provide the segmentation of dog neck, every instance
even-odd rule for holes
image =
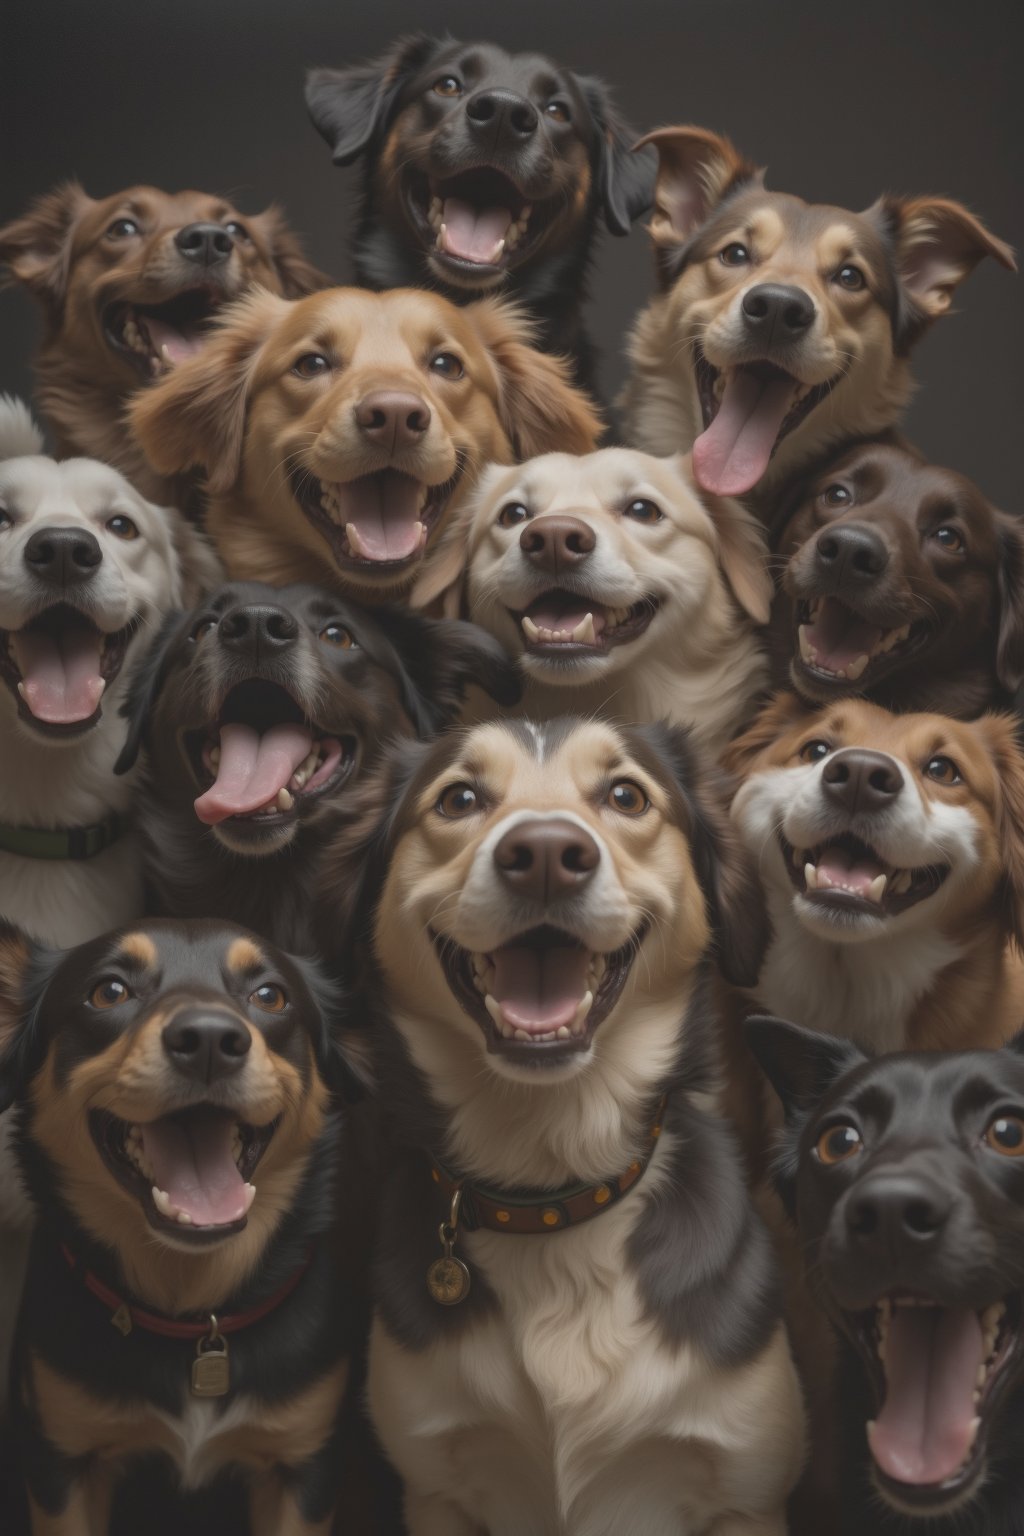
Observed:
[[[5,689],[0,698],[0,726],[4,740],[4,771],[0,778],[0,820],[8,825],[47,828],[91,825],[100,822],[115,811],[124,813],[131,806],[134,775],[115,776],[112,769],[123,743],[124,727],[118,712],[131,659],[127,659],[122,673],[104,696],[102,719],[77,741],[49,742],[34,735],[18,720],[15,706]]]

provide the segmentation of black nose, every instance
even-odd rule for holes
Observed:
[[[822,786],[827,797],[850,813],[885,810],[896,799],[904,785],[903,775],[897,762],[887,755],[866,749],[851,748],[838,751],[826,760],[822,769]]]
[[[593,875],[599,864],[600,850],[593,838],[582,828],[571,821],[558,819],[544,820],[522,820],[501,838],[494,850],[493,857],[500,876],[519,897],[540,903],[549,903],[579,890]]]
[[[43,528],[32,535],[24,547],[24,559],[31,572],[39,579],[57,587],[67,587],[85,582],[92,578],[102,561],[102,549],[96,537],[87,530],[71,528]]]
[[[297,620],[286,610],[271,605],[253,605],[237,606],[229,611],[219,620],[218,633],[221,644],[231,652],[253,658],[265,657],[283,652],[296,643],[299,631]]]
[[[240,1069],[251,1046],[251,1035],[244,1023],[226,1011],[196,1007],[182,1010],[163,1028],[161,1035],[164,1051],[180,1072],[204,1082],[210,1082],[228,1076]]]
[[[230,256],[234,246],[234,239],[228,231],[218,224],[198,222],[182,227],[174,236],[175,243],[181,255],[201,265],[211,266],[224,261]]]
[[[741,307],[746,329],[768,344],[784,344],[799,338],[813,323],[816,311],[813,301],[803,290],[794,286],[766,283],[753,286],[742,296]]]
[[[575,517],[556,515],[545,515],[532,520],[524,527],[520,535],[520,547],[524,555],[538,568],[556,575],[565,568],[580,564],[596,548],[596,536],[589,524]]]
[[[418,394],[395,390],[380,390],[364,396],[354,408],[355,420],[362,433],[374,443],[384,447],[390,452],[419,445],[432,420],[430,408]]]
[[[467,100],[465,110],[472,127],[481,134],[492,132],[498,146],[503,142],[521,143],[536,132],[539,122],[538,112],[527,99],[507,89],[490,89],[477,92]]]
[[[891,1258],[908,1249],[914,1252],[940,1238],[952,1211],[952,1195],[941,1184],[921,1173],[880,1170],[863,1178],[851,1193],[846,1205],[845,1217],[848,1234],[861,1252]]]
[[[823,529],[817,537],[814,554],[816,566],[820,574],[827,576],[830,584],[836,590],[847,584],[867,584],[879,576],[889,564],[889,552],[881,536],[874,529],[862,524],[848,523],[836,527]]]

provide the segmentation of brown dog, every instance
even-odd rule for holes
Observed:
[[[210,496],[207,526],[233,578],[276,582],[313,581],[365,599],[406,598],[439,542],[451,509],[470,491],[487,461],[508,462],[559,447],[581,453],[594,448],[600,425],[586,398],[569,383],[566,365],[531,348],[531,327],[517,312],[491,299],[460,309],[436,295],[413,289],[374,294],[355,289],[333,289],[294,303],[261,292],[231,307],[200,354],[134,403],[132,423],[155,468],[164,475],[202,466]]]
[[[633,371],[625,396],[632,444],[661,455],[693,448],[698,483],[707,491],[740,496],[756,490],[758,506],[766,511],[783,480],[841,441],[878,434],[896,423],[910,393],[909,351],[932,320],[948,312],[957,286],[986,254],[1015,271],[1012,252],[961,205],[945,199],[884,197],[862,214],[765,190],[762,172],[726,139],[696,127],[671,127],[647,136],[660,155],[652,225],[661,291],[639,318],[631,343]]]
[[[192,190],[174,194],[139,185],[95,201],[73,180],[36,200],[25,214],[0,229],[0,264],[42,304],[48,329],[35,364],[39,406],[55,434],[57,454],[94,456],[117,466],[150,501],[174,502],[176,488],[152,473],[123,423],[125,400],[136,390],[199,349],[207,323],[223,304],[256,283],[291,298],[324,286],[330,281],[310,264],[276,206],[254,216],[241,215],[228,200]]]
[[[1024,522],[995,510],[972,482],[903,448],[872,443],[855,447],[799,483],[785,500],[773,545],[787,562],[773,610],[772,633],[778,683],[793,685],[801,695],[824,704],[844,694],[859,693],[897,710],[930,710],[968,719],[1011,696],[1024,680]]]

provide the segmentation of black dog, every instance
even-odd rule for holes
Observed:
[[[140,802],[140,821],[152,906],[168,916],[226,915],[289,947],[308,951],[310,910],[319,854],[329,828],[360,812],[358,789],[383,745],[395,735],[429,736],[455,718],[463,692],[472,681],[506,705],[518,699],[520,686],[514,665],[490,635],[468,623],[427,619],[400,610],[362,610],[330,593],[302,585],[280,589],[239,582],[213,592],[196,611],[168,619],[132,684],[125,710],[132,724],[117,770],[129,768],[144,741],[149,761]]]
[[[843,1419],[845,1531],[854,1536],[873,1530],[885,1536],[1020,1536],[1024,1531],[1024,1356],[1021,1334],[1024,1281],[1024,1034],[996,1052],[900,1054],[870,1061],[849,1043],[760,1017],[747,1023],[749,1043],[784,1104],[787,1124],[777,1166],[778,1189],[798,1227],[809,1283],[843,1338],[843,1362],[835,1396]]]
[[[317,69],[309,75],[305,97],[315,126],[331,146],[338,166],[365,159],[361,218],[355,235],[354,258],[357,279],[368,287],[430,286],[459,304],[498,289],[519,300],[539,323],[541,347],[574,356],[578,383],[592,387],[593,355],[581,323],[585,277],[600,219],[614,235],[628,235],[632,221],[650,208],[654,179],[654,153],[629,154],[636,135],[617,115],[603,82],[565,70],[539,54],[510,54],[488,42],[467,44],[420,35],[399,39],[385,55],[370,63],[341,70]]]

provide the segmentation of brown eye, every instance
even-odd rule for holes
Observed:
[[[828,1166],[832,1166],[848,1159],[863,1149],[863,1143],[860,1133],[852,1125],[835,1125],[822,1132],[816,1144],[815,1151],[819,1161]]]
[[[465,368],[460,358],[451,352],[440,352],[431,358],[429,366],[431,371],[449,380],[458,380],[463,378],[465,374]]]
[[[727,266],[736,267],[749,264],[751,259],[748,248],[740,242],[729,242],[719,254],[720,261]]]
[[[846,264],[837,271],[834,277],[836,283],[848,291],[859,291],[867,285],[863,272],[857,267],[851,264]]]
[[[137,222],[129,218],[121,218],[114,221],[106,230],[106,236],[110,238],[119,239],[135,236],[141,233],[140,227]]]
[[[652,525],[664,520],[664,515],[659,507],[653,501],[643,498],[637,498],[629,503],[623,510],[623,516],[644,524]]]
[[[135,523],[128,517],[121,515],[116,515],[107,520],[105,527],[119,538],[126,541],[131,541],[139,537],[139,530]]]
[[[502,508],[498,516],[497,523],[504,528],[510,528],[528,520],[530,515],[528,509],[521,503],[509,503]]]
[[[0,530],[13,526],[13,521],[6,510],[0,505]]]
[[[90,1004],[94,1009],[107,1010],[118,1006],[128,1000],[131,994],[128,988],[120,979],[113,977],[104,979],[94,987],[89,999]]]
[[[964,540],[962,535],[956,528],[944,526],[935,530],[931,537],[947,552],[952,553],[962,552],[964,548]]]
[[[311,379],[323,376],[331,371],[331,364],[328,358],[322,354],[316,353],[310,353],[300,357],[290,370],[297,376],[304,379]]]
[[[458,78],[453,75],[448,75],[437,80],[432,87],[434,93],[446,97],[454,97],[462,94],[464,88]]]
[[[356,644],[352,635],[343,625],[332,623],[325,627],[319,634],[319,639],[332,646],[347,649],[351,648]]]
[[[937,782],[947,785],[955,785],[963,782],[958,766],[953,760],[945,756],[937,755],[926,764],[925,772],[928,777]]]
[[[813,739],[802,746],[798,754],[801,761],[808,763],[815,763],[820,761],[830,753],[832,748],[826,741],[819,739]]]
[[[1015,1158],[1024,1156],[1024,1117],[1008,1115],[1001,1115],[992,1121],[985,1134],[985,1141],[990,1148],[1003,1156]]]
[[[639,817],[649,809],[650,802],[642,788],[634,781],[623,779],[612,784],[606,801],[610,807],[624,815],[632,817]]]
[[[261,1010],[270,1013],[282,1013],[288,1005],[288,998],[283,988],[277,984],[265,983],[258,988],[249,996],[249,1002]]]
[[[193,630],[190,637],[193,641],[197,641],[203,637],[209,631],[217,626],[217,620],[207,615],[198,621]]]
[[[853,499],[850,491],[844,486],[840,484],[832,484],[820,493],[819,500],[829,507],[837,507],[850,505]]]
[[[550,119],[560,123],[568,123],[570,120],[570,113],[567,105],[557,100],[552,100],[545,105],[544,112]]]
[[[249,242],[251,238],[248,231],[244,225],[237,221],[232,220],[225,222],[223,228],[235,239],[245,242]]]
[[[457,819],[468,815],[479,809],[479,798],[475,790],[468,784],[461,782],[450,786],[443,791],[437,803],[437,809],[440,814],[450,819]]]

